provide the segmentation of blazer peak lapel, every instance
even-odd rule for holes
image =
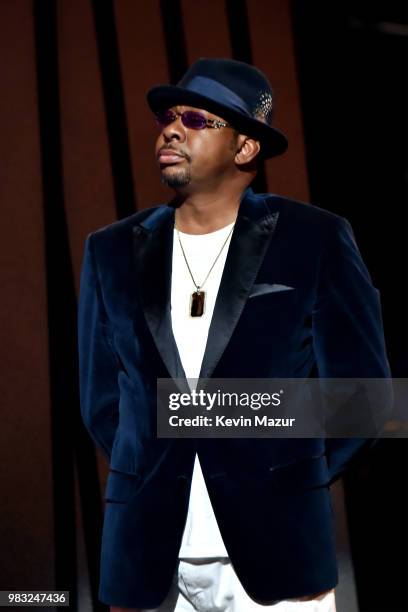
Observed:
[[[242,213],[238,215],[232,236],[215,304],[199,378],[210,378],[218,363],[232,335],[249,295],[271,239],[275,230],[279,215],[277,210],[261,219],[251,218]]]
[[[172,329],[171,316],[171,284],[174,211],[172,207],[156,209],[145,221],[133,226],[133,242],[137,289],[144,315],[154,341],[171,378],[186,379],[186,377]],[[182,390],[189,390],[186,380],[186,387]]]

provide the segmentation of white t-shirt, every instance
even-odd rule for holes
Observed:
[[[198,379],[205,350],[209,328],[231,238],[229,237],[215,265],[204,284],[203,289],[206,293],[204,314],[200,317],[190,317],[190,295],[196,290],[189,272],[181,249],[176,229],[174,228],[171,295],[171,312],[173,332],[187,379]],[[214,513],[197,454],[195,459],[188,513],[179,557],[211,557],[228,556]],[[179,232],[183,248],[194,279],[200,286],[203,282],[235,222],[211,233],[197,235]],[[195,381],[189,381],[191,388],[195,388]]]

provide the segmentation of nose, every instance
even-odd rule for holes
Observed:
[[[183,125],[180,116],[177,116],[176,120],[171,123],[163,128],[162,131],[163,136],[166,142],[173,140],[184,141],[186,137],[186,129]]]

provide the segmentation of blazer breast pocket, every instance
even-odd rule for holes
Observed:
[[[264,312],[268,313],[272,311],[279,313],[289,313],[296,306],[299,295],[297,288],[279,284],[257,283],[254,284],[246,301],[246,310],[248,313]]]
[[[296,293],[295,288],[287,285],[275,283],[254,283],[250,292],[248,299],[266,296],[272,296],[272,297],[291,294]]]

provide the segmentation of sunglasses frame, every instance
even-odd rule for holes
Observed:
[[[224,121],[217,119],[210,119],[206,118],[203,114],[198,111],[185,111],[182,113],[167,109],[167,110],[159,112],[155,114],[157,124],[162,128],[166,127],[172,123],[177,120],[178,117],[181,117],[182,124],[189,129],[199,130],[207,128],[212,128],[219,129],[222,127],[232,127]],[[183,120],[188,114],[192,114],[200,116],[205,122],[201,127],[194,127],[186,125]],[[168,112],[172,113],[173,119],[167,123],[160,122],[159,117],[162,113],[168,113]]]

